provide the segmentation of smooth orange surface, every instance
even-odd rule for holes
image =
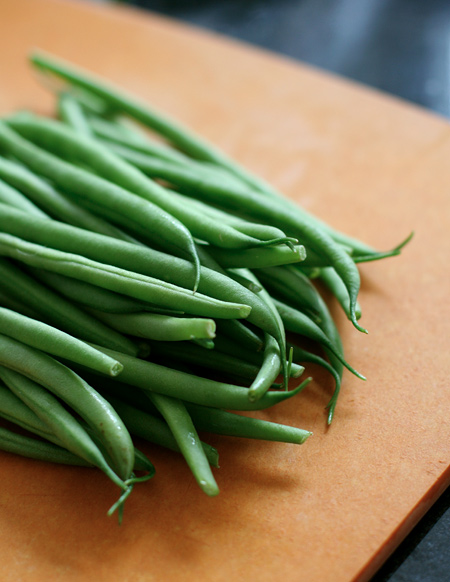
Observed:
[[[145,486],[137,487],[128,502],[122,527],[104,514],[116,497],[117,489],[96,471],[54,467],[1,453],[2,483],[0,490],[0,581],[125,581],[195,580],[199,582],[246,581],[350,582],[367,580],[450,482],[449,302],[450,132],[448,123],[417,108],[269,54],[133,10],[72,1],[0,0],[0,113],[25,108],[51,114],[54,100],[36,81],[25,59],[31,48],[40,47],[109,78],[182,120],[331,224],[382,249],[393,247],[413,229],[416,236],[400,257],[362,266],[362,322],[369,330],[367,337],[354,330],[333,305],[349,361],[369,378],[365,384],[347,373],[333,426],[326,431],[324,407],[333,386],[324,375],[297,399],[261,416],[313,430],[314,436],[302,447],[212,437],[208,440],[219,447],[222,467],[216,472],[221,494],[210,500],[199,491],[179,457],[146,447],[157,468],[157,476]]]

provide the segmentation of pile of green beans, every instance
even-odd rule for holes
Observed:
[[[303,364],[321,365],[331,376],[335,387],[325,408],[329,425],[334,415],[345,369],[364,379],[346,360],[340,335],[320,292],[320,284],[328,288],[352,324],[362,332],[358,263],[398,255],[410,237],[390,251],[381,252],[334,229],[311,216],[182,125],[96,77],[42,53],[34,53],[30,61],[46,79],[57,79],[55,120],[29,112],[14,113],[0,120],[0,418],[0,449],[39,460],[100,469],[120,490],[119,499],[108,512],[122,515],[124,503],[136,484],[154,477],[155,466],[137,446],[145,441],[181,454],[200,488],[211,497],[220,491],[213,472],[218,466],[218,451],[200,438],[198,432],[302,444],[311,434],[308,430],[262,420],[247,413],[271,407],[300,393],[310,382]]]

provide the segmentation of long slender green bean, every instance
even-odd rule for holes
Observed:
[[[270,235],[262,241],[247,235],[229,225],[210,219],[207,214],[199,215],[196,209],[192,209],[188,199],[185,204],[180,204],[179,196],[175,193],[167,190],[147,177],[137,169],[96,142],[88,138],[84,138],[57,121],[34,117],[28,114],[22,114],[8,119],[8,124],[26,138],[74,163],[87,165],[98,175],[122,188],[126,192],[133,192],[149,203],[169,213],[173,221],[178,220],[187,227],[194,237],[221,247],[232,248],[244,248],[281,242],[288,240],[284,233],[281,239],[273,239]],[[15,153],[25,156],[26,151],[24,145],[19,149],[18,140],[13,142],[11,135],[8,143]],[[25,157],[29,162],[39,155],[44,158],[43,150],[28,148],[34,155]],[[73,188],[74,173],[72,169],[70,183],[65,182],[66,187]],[[6,144],[6,136],[1,139]],[[59,167],[65,167],[68,172],[67,164]],[[98,199],[93,202],[99,203]]]
[[[166,421],[191,471],[201,489],[209,496],[215,496],[219,493],[219,489],[211,470],[210,464],[202,446],[202,444],[195,427],[184,404],[181,400],[150,392],[145,393],[164,418]]]
[[[133,313],[140,312],[149,307],[149,304],[96,286],[89,283],[61,275],[57,273],[30,267],[27,269],[36,279],[72,301],[86,307],[101,310],[110,313]]]
[[[250,306],[221,301],[199,293],[195,294],[177,286],[149,277],[90,260],[82,256],[55,250],[25,241],[12,235],[0,233],[0,254],[17,260],[33,267],[38,267],[96,284],[104,288],[164,307],[181,309],[194,315],[230,318],[240,318],[248,316],[251,310]]]
[[[215,337],[215,332],[216,326],[214,320],[203,318],[176,317],[168,315],[149,313],[139,313],[117,314],[103,313],[97,310],[90,312],[96,317],[114,329],[132,336],[153,340],[158,340],[158,342],[180,342],[198,339],[211,339]]]
[[[194,289],[198,287],[199,271],[199,262],[192,237],[187,228],[172,216],[153,203],[111,182],[64,161],[58,157],[36,146],[19,135],[2,121],[0,121],[0,148],[4,149],[27,165],[34,171],[52,180],[63,188],[82,198],[93,199],[97,203],[115,211],[117,219],[121,221],[126,228],[132,226],[150,238],[153,238],[158,245],[165,245],[169,250],[192,260],[196,268]]]
[[[211,248],[210,252],[220,265],[225,268],[248,268],[252,269],[261,268],[266,268],[300,262],[303,261],[306,256],[305,248],[301,245],[296,245],[292,248],[285,247],[279,245],[236,251],[225,249]]]
[[[78,100],[75,99],[71,93],[63,92],[59,94],[58,101],[58,111],[59,117],[76,131],[81,134],[92,138],[93,133],[90,128],[90,126],[85,116],[82,108]]]
[[[76,374],[71,370],[46,354],[10,338],[0,335],[0,364],[17,372],[45,387],[69,405],[95,430],[114,462],[114,470],[121,479],[129,479],[133,469],[134,463],[134,449],[130,436],[122,422],[111,406],[98,393]]]
[[[36,206],[55,218],[66,222],[72,225],[102,234],[131,242],[136,242],[133,238],[115,226],[89,212],[71,200],[68,196],[57,190],[48,182],[32,172],[26,167],[15,161],[6,159],[0,156],[0,177],[26,195]]]
[[[342,364],[355,375],[361,379],[365,380],[365,377],[354,369],[342,356],[339,349],[335,345],[319,326],[312,321],[307,315],[279,301],[274,299],[275,306],[279,312],[282,319],[287,330],[293,332],[297,333],[321,344],[329,351],[333,353],[336,358],[340,359]]]
[[[155,444],[174,451],[180,453],[180,449],[175,439],[166,422],[157,416],[143,410],[123,401],[119,396],[122,391],[117,391],[116,396],[111,394],[112,387],[108,385],[108,390],[105,396],[111,403],[122,419],[130,433]],[[201,445],[210,464],[214,467],[218,468],[218,460],[219,458],[217,449],[202,441]]]
[[[139,352],[139,348],[134,342],[103,324],[71,303],[42,285],[22,271],[14,264],[0,257],[0,288],[10,296],[16,299],[16,308],[18,301],[25,306],[24,314],[28,316],[30,308],[32,311],[31,316],[38,314],[45,322],[58,327],[62,330],[78,338],[136,356]]]
[[[30,223],[26,214],[5,207],[0,216],[0,222],[4,216],[3,227],[18,233],[40,244],[47,246],[54,246],[69,253],[79,253],[95,261],[108,263],[127,270],[131,264],[136,272],[165,281],[181,287],[186,288],[194,275],[194,267],[190,262],[146,247],[131,244],[94,233],[89,233],[84,230],[55,221],[44,221],[34,220]],[[201,277],[198,292],[223,301],[248,305],[252,309],[246,320],[275,337],[279,330],[278,325],[264,303],[258,296],[233,280],[219,267],[219,272],[212,269],[201,267]],[[200,246],[199,253],[202,257],[202,263],[207,256]],[[178,304],[176,310],[182,310]],[[208,259],[214,263],[214,259]]]
[[[219,434],[231,436],[249,438],[298,444],[303,444],[312,433],[306,430],[237,414],[223,410],[210,408],[197,405],[187,402],[186,406],[198,430]]]
[[[186,401],[209,406],[234,410],[257,410],[266,408],[288,399],[301,391],[310,380],[308,379],[295,389],[288,391],[270,391],[256,402],[249,402],[248,395],[248,389],[239,386],[213,381],[146,361],[120,354],[107,349],[98,347],[113,357],[118,357],[124,368],[117,380],[124,384],[129,384],[153,392],[159,393]]]
[[[0,307],[0,333],[8,336],[57,357],[63,357],[68,360],[80,363],[101,373],[116,376],[123,368],[122,364],[82,341],[54,327],[7,309]]]
[[[0,366],[0,377],[11,390],[18,397],[45,423],[61,442],[66,449],[102,470],[115,484],[122,488],[126,488],[123,482],[114,472],[108,464],[100,451],[75,417],[50,393],[37,383],[14,371]]]
[[[44,422],[17,396],[0,380],[0,416],[8,421],[17,425],[24,429],[37,435],[42,438],[49,440],[55,444],[62,446],[62,444],[45,422]]]
[[[36,216],[43,218],[47,218],[47,215],[18,190],[10,185],[0,178],[0,203],[7,204]]]
[[[199,431],[237,437],[302,444],[313,433],[309,431],[277,423],[254,418],[212,407],[185,402],[186,407],[196,427]],[[134,414],[142,411],[142,421],[146,431],[148,423],[146,414],[156,415],[157,411],[141,389],[130,386],[123,387],[108,379],[105,388],[107,397],[121,413],[128,405],[131,409],[129,414],[134,418]],[[124,419],[128,418],[124,413]]]
[[[0,449],[14,454],[33,459],[48,462],[77,466],[86,466],[86,462],[58,445],[15,432],[0,426]]]

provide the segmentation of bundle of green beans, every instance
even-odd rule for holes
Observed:
[[[327,369],[336,385],[328,404],[328,424],[333,419],[344,368],[363,378],[345,359],[339,332],[313,280],[317,278],[332,292],[354,326],[361,332],[358,263],[397,255],[409,238],[393,250],[384,253],[333,229],[307,213],[181,125],[99,79],[45,54],[35,53],[30,60],[46,80],[56,81],[57,120],[27,112],[15,113],[0,121],[0,414],[8,424],[0,430],[0,448],[37,459],[100,468],[122,491],[111,511],[120,510],[136,483],[150,479],[155,472],[152,464],[134,444],[143,439],[182,454],[201,489],[210,496],[219,492],[211,467],[218,467],[218,451],[200,439],[197,431],[302,444],[311,432],[238,413],[265,409],[298,394],[311,379],[303,379],[304,364],[313,363]],[[286,331],[307,339],[314,350],[287,342]]]

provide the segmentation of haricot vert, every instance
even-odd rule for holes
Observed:
[[[135,437],[181,453],[198,486],[210,497],[219,494],[218,450],[203,440],[203,432],[227,436],[302,444],[311,436],[310,430],[259,419],[257,412],[289,400],[295,407],[296,397],[310,385],[309,362],[324,368],[334,380],[334,392],[323,398],[327,424],[338,414],[337,399],[345,383],[344,369],[364,379],[346,359],[340,332],[320,291],[325,286],[353,325],[362,332],[359,264],[399,255],[411,236],[389,251],[381,251],[329,226],[282,196],[277,190],[175,120],[94,75],[39,51],[30,56],[32,64],[44,76],[57,78],[54,120],[30,111],[12,112],[0,120],[0,415],[9,425],[0,429],[0,449],[39,460],[99,469],[120,488],[120,497],[107,513],[117,510],[121,521],[125,502],[136,485],[152,478],[156,471],[150,459],[135,447]]]

